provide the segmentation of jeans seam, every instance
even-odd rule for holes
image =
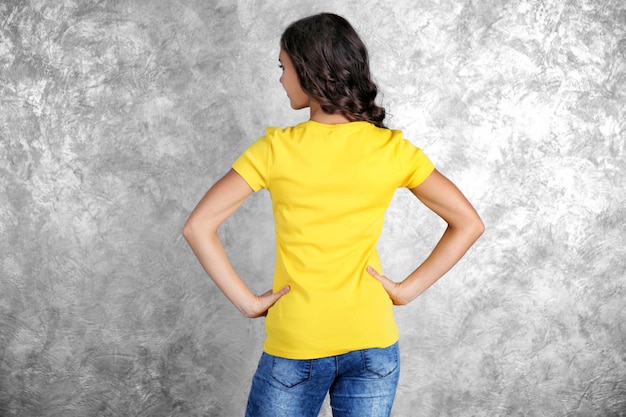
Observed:
[[[276,382],[286,389],[292,389],[305,382],[311,380],[312,368],[312,360],[306,360],[307,364],[306,371],[306,378],[301,379],[297,383],[290,385],[286,384],[276,377],[274,373],[274,369],[276,358],[272,358],[272,367],[270,371],[270,377]]]
[[[398,366],[398,360],[397,353],[394,354],[394,367],[390,371],[383,375],[377,371],[373,370],[368,364],[368,360],[367,355],[365,350],[361,351],[363,362],[363,366],[365,371],[377,376],[379,378],[385,378],[392,374],[397,370]],[[381,352],[385,351],[386,355],[391,356],[388,350],[390,348],[383,348],[385,349],[380,349],[380,353]],[[369,349],[371,354],[372,349]]]

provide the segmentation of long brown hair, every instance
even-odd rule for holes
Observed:
[[[378,88],[371,78],[368,53],[364,44],[354,29],[347,20],[340,16],[328,13],[321,13],[294,22],[288,26],[281,37],[280,46],[290,57],[294,65],[303,90],[313,99],[319,102],[323,111],[330,114],[340,113],[352,121],[368,121],[379,127],[384,127],[385,109],[375,103]]]

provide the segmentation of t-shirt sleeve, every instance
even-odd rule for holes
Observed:
[[[270,159],[271,155],[271,142],[268,128],[267,134],[250,145],[235,161],[231,167],[239,174],[240,174],[252,189],[255,192],[268,187],[269,181],[269,174],[271,163]]]
[[[411,189],[421,184],[434,171],[435,167],[431,161],[420,148],[414,145],[409,141],[405,139],[401,139],[400,144],[398,148],[399,154],[401,173],[401,182],[400,186]]]

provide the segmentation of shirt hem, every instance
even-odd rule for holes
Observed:
[[[274,356],[289,359],[301,360],[316,359],[340,355],[354,351],[366,349],[382,348],[386,348],[394,344],[399,341],[399,337],[394,337],[392,342],[371,343],[355,346],[348,348],[338,348],[321,351],[299,351],[297,352],[283,351],[279,349],[274,349],[264,346],[263,351],[268,354]]]

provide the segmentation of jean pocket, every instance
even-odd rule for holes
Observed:
[[[296,360],[277,357],[273,357],[273,359],[271,375],[274,380],[286,388],[292,388],[310,379],[311,374],[312,360]]]
[[[386,348],[378,348],[366,349],[362,351],[364,366],[367,371],[381,378],[388,376],[398,369],[399,365],[398,344],[396,343]]]

